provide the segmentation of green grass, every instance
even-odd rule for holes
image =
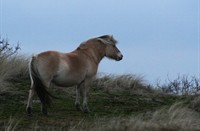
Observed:
[[[119,117],[126,118],[149,112],[153,112],[160,109],[164,107],[169,107],[175,103],[187,99],[182,97],[177,96],[158,93],[141,94],[134,93],[129,90],[125,90],[117,92],[109,92],[104,90],[100,88],[95,88],[95,84],[91,91],[89,101],[90,113],[88,114],[81,112],[76,111],[74,104],[75,98],[75,88],[62,89],[62,88],[57,89],[55,88],[49,90],[54,95],[59,97],[59,99],[54,99],[52,106],[48,111],[50,116],[45,116],[41,113],[40,108],[40,102],[36,96],[33,103],[33,117],[28,117],[25,111],[30,83],[27,79],[27,81],[16,81],[12,82],[13,86],[12,90],[0,94],[0,104],[1,102],[0,111],[0,126],[2,129],[6,129],[6,127],[13,126],[17,123],[15,130],[30,130],[34,129],[43,130],[41,129],[47,130],[86,129],[91,129],[95,127],[96,123],[106,124],[110,119]],[[10,121],[13,122],[9,125]]]

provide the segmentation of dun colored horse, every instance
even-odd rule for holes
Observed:
[[[121,61],[123,56],[119,50],[116,46],[117,41],[112,36],[108,35],[102,36],[90,39],[80,44],[80,46],[75,50],[69,53],[63,53],[55,51],[48,51],[40,53],[32,57],[31,62],[30,60],[29,70],[31,82],[31,87],[29,93],[28,103],[26,109],[28,114],[31,115],[32,111],[32,100],[34,95],[37,94],[42,104],[42,112],[47,115],[47,108],[51,103],[51,99],[55,96],[53,96],[46,90],[52,84],[63,87],[68,87],[76,85],[76,98],[75,105],[77,110],[79,111],[83,110],[85,112],[89,112],[88,105],[88,95],[90,83],[91,83],[94,76],[96,75],[99,63],[104,57],[108,57],[117,61]],[[80,101],[80,96],[83,96],[83,104],[81,108]]]

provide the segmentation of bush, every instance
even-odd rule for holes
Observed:
[[[15,46],[11,46],[8,42],[7,40],[3,39],[0,38],[0,84],[0,93],[7,91],[11,86],[13,80],[18,80],[22,78],[23,79],[28,77],[28,59],[22,56],[20,56],[19,57],[18,52],[20,49],[19,44],[18,44]]]
[[[175,80],[171,80],[168,78],[169,79],[165,82],[166,83],[161,85],[158,81],[157,86],[162,92],[163,92],[171,94],[184,95],[194,95],[198,94],[198,93],[200,90],[200,79],[198,79],[198,78],[194,76],[190,77],[186,75],[181,76],[179,75]]]
[[[7,39],[2,39],[0,36],[0,64],[1,64],[8,58],[17,54],[17,53],[20,49],[19,44],[15,45],[17,46],[12,46],[9,44]]]

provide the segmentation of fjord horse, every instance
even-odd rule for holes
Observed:
[[[51,99],[53,96],[46,90],[52,84],[62,87],[68,87],[76,85],[76,98],[75,105],[77,110],[79,111],[83,110],[85,112],[89,112],[88,105],[88,95],[90,83],[91,83],[94,76],[96,75],[99,63],[105,57],[107,57],[118,61],[122,60],[123,56],[119,50],[116,46],[117,41],[112,36],[108,35],[104,35],[99,37],[93,38],[81,43],[79,47],[75,50],[69,53],[63,53],[55,51],[49,51],[43,52],[33,56],[30,62],[29,67],[29,71],[31,82],[31,87],[29,92],[29,96],[26,110],[30,116],[32,112],[32,100],[34,95],[37,94],[42,104],[42,112],[47,115],[47,108],[51,103]],[[80,101],[80,96],[83,96],[83,104],[81,108]]]

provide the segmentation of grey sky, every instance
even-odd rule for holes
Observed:
[[[148,81],[153,82],[159,78],[166,79],[167,75],[172,78],[176,77],[179,74],[195,75],[199,78],[200,68],[200,54],[199,29],[200,17],[199,19],[200,4],[199,0],[85,0],[87,1],[79,0],[61,0],[57,1],[53,0],[1,0],[0,11],[0,35],[3,37],[7,37],[11,43],[21,42],[22,53],[32,54],[47,50],[58,50],[64,52],[68,52],[73,50],[82,42],[92,37],[107,34],[113,34],[115,38],[119,41],[119,47],[124,55],[123,61],[119,62],[111,61],[107,59],[103,60],[100,66],[99,72],[122,74],[132,73],[144,75]]]

